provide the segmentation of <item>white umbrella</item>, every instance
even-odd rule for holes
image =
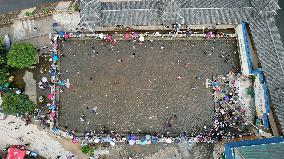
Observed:
[[[133,145],[137,142],[136,141],[132,139],[130,140],[129,141],[129,145]]]
[[[47,82],[48,81],[47,77],[42,77],[42,82]]]
[[[115,146],[115,142],[110,142],[111,147],[112,146]]]
[[[100,39],[103,39],[104,38],[104,34],[102,33],[100,33],[99,36]]]
[[[94,143],[99,143],[100,141],[99,137],[98,139],[97,137],[95,140],[94,138]]]
[[[144,37],[141,35],[140,34],[139,41],[143,42],[144,41]]]
[[[171,138],[167,138],[165,139],[166,143],[172,143],[172,139]]]

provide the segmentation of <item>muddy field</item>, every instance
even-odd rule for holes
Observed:
[[[195,40],[148,41],[142,44],[131,41],[118,41],[116,45],[112,47],[111,44],[101,41],[78,41],[70,40],[63,43],[62,51],[63,55],[61,63],[61,79],[70,79],[71,88],[63,91],[60,96],[61,101],[59,125],[80,131],[93,130],[100,132],[116,131],[120,133],[125,133],[129,132],[142,133],[155,132],[162,133],[166,132],[175,133],[182,131],[192,132],[201,130],[205,125],[210,127],[212,120],[214,107],[212,97],[210,90],[205,88],[205,78],[212,78],[213,74],[226,74],[232,69],[239,68],[236,40],[232,38],[233,39],[209,40],[211,41]],[[85,116],[83,121],[79,120],[83,116]],[[92,112],[93,108],[96,109],[96,113]]]

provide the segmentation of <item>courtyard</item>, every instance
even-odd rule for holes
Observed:
[[[237,50],[236,38],[227,38],[229,39],[201,40],[160,40],[148,41],[141,43],[130,41],[119,40],[114,46],[104,41],[94,40],[71,40],[63,41],[62,46],[62,53],[63,55],[60,66],[61,70],[61,79],[69,79],[71,86],[69,89],[64,89],[60,96],[59,121],[59,125],[63,127],[66,126],[70,129],[75,129],[81,132],[94,130],[98,133],[106,133],[111,131],[115,131],[119,133],[154,133],[152,132],[162,133],[169,132],[175,134],[181,131],[193,132],[202,131],[204,126],[210,127],[212,124],[212,119],[214,112],[214,104],[210,90],[205,87],[206,78],[212,79],[212,76],[227,74],[230,70],[239,71],[239,60]]]

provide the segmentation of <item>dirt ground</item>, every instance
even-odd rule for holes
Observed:
[[[227,74],[231,69],[239,68],[236,39],[231,39],[209,40],[210,41],[198,40],[177,40],[146,42],[142,44],[130,41],[120,41],[113,47],[108,43],[101,41],[79,41],[71,40],[64,42],[62,50],[63,56],[61,63],[61,79],[70,79],[71,89],[65,89],[61,96],[60,118],[59,125],[80,131],[91,130],[95,130],[99,133],[107,132],[112,130],[122,133],[136,132],[135,133],[163,132],[177,133],[181,131],[194,132],[202,130],[203,126],[210,126],[213,115],[213,102],[210,90],[205,88],[205,78],[212,78],[212,74]],[[85,115],[85,122],[80,120],[81,115]],[[92,108],[97,108],[97,113],[92,112]]]

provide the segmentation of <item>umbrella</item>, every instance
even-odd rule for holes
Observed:
[[[131,38],[131,36],[129,32],[126,32],[124,35],[125,40],[130,40]]]
[[[98,37],[101,39],[105,38],[104,37],[103,33],[100,33]]]
[[[172,139],[171,138],[167,138],[165,139],[166,143],[172,143]]]
[[[147,135],[145,136],[146,140],[151,140],[151,136],[149,135]]]
[[[52,58],[53,61],[57,61],[59,59],[58,55],[54,55]]]
[[[56,109],[56,105],[52,104],[54,105],[50,105],[49,108],[49,109],[54,110]]]
[[[55,69],[51,69],[50,72],[51,77],[52,76],[56,76],[56,70]]]
[[[52,46],[53,48],[57,48],[58,46],[58,44],[57,43],[53,43]]]
[[[94,143],[99,143],[100,141],[100,139],[99,138],[95,138],[94,141]]]
[[[136,140],[138,139],[138,136],[134,135],[131,135],[131,139]]]
[[[131,135],[127,135],[126,138],[126,140],[131,140]]]
[[[58,84],[60,86],[66,85],[65,84],[65,82],[64,81],[60,81],[59,79]]]
[[[207,34],[206,32],[206,38],[211,38],[212,36],[212,32],[208,32]]]
[[[157,144],[158,143],[158,139],[155,137],[154,136],[151,140],[151,141],[153,144]]]
[[[111,147],[112,146],[115,146],[115,142],[110,142]]]
[[[139,41],[143,42],[145,40],[143,36],[141,35],[140,34]]]
[[[146,137],[143,137],[139,140],[142,142],[146,141]]]
[[[137,32],[133,32],[132,36],[135,38],[138,38],[139,37],[139,33]]]
[[[112,138],[108,137],[104,138],[103,137],[102,142],[112,142]]]
[[[77,138],[75,136],[72,140],[72,143],[75,143],[73,144],[77,143]]]
[[[48,81],[47,77],[42,77],[42,82],[47,82]]]
[[[141,143],[141,141],[140,140],[136,140],[136,144],[140,145]]]
[[[50,118],[54,118],[56,114],[55,115],[55,111],[51,111],[50,114]]]
[[[58,23],[54,23],[53,22],[52,27],[58,27]]]
[[[225,101],[228,102],[230,101],[229,95],[228,97],[227,94],[224,98]]]
[[[65,33],[64,36],[65,39],[69,38],[69,34]]]
[[[141,139],[140,145],[146,145],[147,144],[147,140],[142,141]]]
[[[106,37],[106,41],[112,41],[112,35],[110,34],[109,33]]]
[[[59,34],[60,37],[63,38],[65,33],[66,32],[60,31]]]
[[[174,143],[178,143],[182,141],[181,140],[180,138],[175,138],[174,141]]]
[[[48,94],[47,97],[48,99],[52,99],[53,98],[53,94]]]
[[[130,140],[129,141],[129,145],[134,145],[136,142],[137,141],[132,139]]]

